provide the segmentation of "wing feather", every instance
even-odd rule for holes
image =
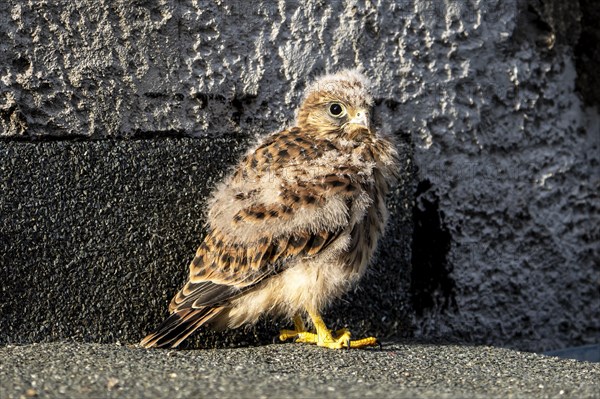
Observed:
[[[219,187],[212,201],[209,216],[209,231],[190,265],[189,281],[173,299],[169,308],[172,313],[182,309],[221,305],[243,293],[267,277],[281,272],[292,258],[317,256],[325,251],[349,225],[349,207],[361,188],[361,181],[357,180],[358,171],[349,158],[347,163],[330,140],[307,140],[300,129],[294,128],[271,136],[244,159],[234,174]],[[336,159],[335,168],[332,173],[331,159]]]
[[[208,265],[204,260],[210,258],[210,254],[203,253],[196,256],[190,266],[190,279],[172,300],[169,309],[171,313],[190,308],[197,309],[208,306],[219,305],[238,296],[268,276],[281,272],[285,266],[284,260],[300,256],[314,256],[321,252],[339,236],[342,230],[313,233],[304,232],[290,237],[284,237],[274,240],[268,240],[268,245],[262,245],[256,249],[247,249],[248,253],[254,254],[252,262],[240,264],[236,272],[232,272],[230,267],[231,261],[222,257],[212,261]],[[216,262],[217,266],[213,267]]]

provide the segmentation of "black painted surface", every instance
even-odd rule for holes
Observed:
[[[443,214],[439,208],[439,200],[432,189],[432,184],[427,180],[422,180],[417,186],[415,197],[416,204],[413,211],[413,228],[412,253],[411,296],[412,304],[417,316],[421,316],[428,310],[439,312],[455,311],[457,307],[455,296],[456,285],[452,276],[452,265],[448,259],[452,238],[443,220]]]
[[[0,344],[51,341],[70,337],[79,341],[102,342],[137,342],[166,315],[168,302],[187,277],[187,266],[203,236],[203,215],[204,203],[211,189],[249,144],[235,137],[204,139],[105,140],[101,141],[0,142],[0,282]],[[403,205],[409,200],[409,190],[397,189],[391,206],[393,215],[388,237],[382,247],[380,259],[358,289],[336,304],[328,313],[327,321],[334,327],[349,326],[357,335],[369,333],[381,336],[407,335],[410,326],[406,286],[409,280],[410,208]],[[190,344],[206,346],[264,342],[269,341],[283,325],[268,321],[256,328],[215,334],[204,331]],[[403,170],[404,186],[408,184],[408,172]]]

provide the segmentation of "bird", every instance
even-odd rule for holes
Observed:
[[[368,268],[379,240],[383,236],[389,213],[385,198],[399,178],[399,152],[392,134],[374,129],[373,122],[374,93],[370,80],[359,69],[346,69],[318,77],[307,85],[293,123],[283,130],[268,134],[258,141],[214,190],[207,202],[206,235],[189,266],[189,279],[169,304],[169,316],[139,343],[144,348],[175,348],[201,326],[221,330],[254,323],[262,317],[284,318],[294,324],[293,328],[280,330],[278,338],[282,341],[292,340],[331,349],[372,347],[380,344],[374,336],[353,340],[349,329],[330,331],[320,315],[331,303],[357,284]]]

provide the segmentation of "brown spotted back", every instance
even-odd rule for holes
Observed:
[[[280,272],[291,265],[290,259],[317,256],[325,251],[329,245],[344,232],[353,232],[353,242],[369,232],[369,227],[359,228],[348,226],[351,211],[367,214],[366,205],[379,202],[374,186],[373,171],[377,162],[377,140],[364,143],[337,141],[315,135],[298,127],[294,127],[268,137],[244,158],[230,179],[222,185],[211,210],[211,230],[198,250],[190,266],[190,280],[173,300],[170,307],[172,312],[185,307],[200,307],[236,297],[266,277]],[[358,197],[363,197],[362,204],[354,205]],[[322,212],[329,207],[335,207],[335,212]],[[380,214],[376,222],[385,223]]]
[[[244,157],[233,173],[217,186],[208,202],[207,226],[208,233],[190,265],[189,280],[170,303],[171,316],[156,330],[142,341],[143,346],[176,346],[197,328],[207,322],[228,327],[256,321],[262,312],[278,310],[288,315],[308,309],[319,310],[333,297],[338,296],[362,275],[386,223],[385,196],[395,178],[398,167],[398,156],[392,141],[371,129],[369,116],[373,102],[369,81],[357,71],[346,70],[324,76],[308,86],[303,102],[297,113],[296,126],[265,137]]]

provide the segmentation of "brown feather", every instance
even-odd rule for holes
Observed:
[[[230,176],[215,190],[209,204],[208,221],[209,231],[189,267],[189,279],[168,306],[171,314],[157,330],[142,341],[143,346],[176,346],[198,327],[211,322],[232,326],[255,321],[262,312],[280,310],[285,316],[309,309],[319,310],[333,298],[342,294],[364,271],[386,221],[385,196],[397,174],[398,158],[392,140],[368,128],[348,123],[350,117],[360,111],[370,110],[373,103],[366,78],[353,71],[343,71],[337,74],[325,76],[309,86],[297,116],[296,126],[264,137],[254,149],[250,150]],[[337,119],[328,113],[330,101],[342,103],[348,113]]]

